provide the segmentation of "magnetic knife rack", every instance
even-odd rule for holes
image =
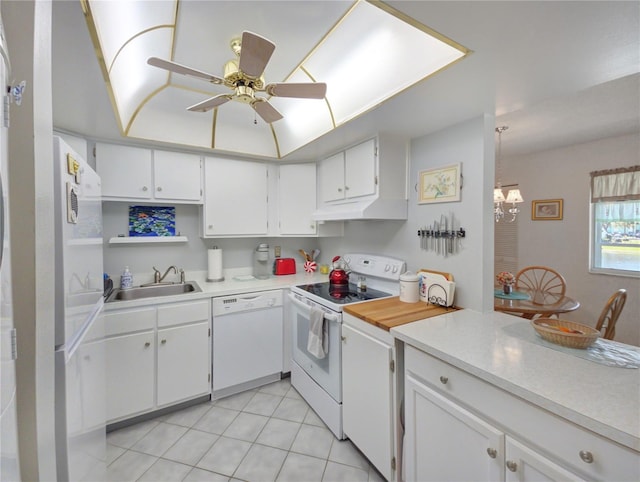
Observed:
[[[459,240],[466,237],[466,232],[462,227],[457,230],[440,230],[423,228],[418,230],[417,234],[420,239],[421,248],[428,251],[434,251],[438,254],[446,256],[449,254],[455,254],[460,250]]]

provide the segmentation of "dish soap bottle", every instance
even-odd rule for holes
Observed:
[[[128,289],[132,287],[133,283],[133,278],[128,266],[126,266],[124,271],[121,276],[121,281],[120,285],[121,289]]]

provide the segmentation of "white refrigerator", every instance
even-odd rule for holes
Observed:
[[[103,309],[103,248],[101,195],[100,178],[81,156],[59,137],[54,135],[55,247],[55,415],[57,481],[105,481],[106,439],[105,427],[106,413],[105,354]]]
[[[15,333],[12,305],[12,282],[11,273],[8,194],[8,112],[9,104],[4,100],[7,98],[6,87],[9,83],[9,63],[1,17],[0,20],[0,86],[2,90],[0,106],[0,239],[2,243],[0,247],[0,438],[0,481],[19,481],[20,477],[17,436],[15,360],[17,355],[15,348]]]

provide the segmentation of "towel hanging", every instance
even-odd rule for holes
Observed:
[[[309,330],[307,348],[308,352],[319,359],[323,359],[326,355],[328,351],[328,328],[326,325],[324,318],[324,312],[317,308],[312,308],[309,317]]]

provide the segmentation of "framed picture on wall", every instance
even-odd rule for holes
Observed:
[[[549,200],[536,200],[532,201],[532,220],[563,220],[563,199],[551,199]]]
[[[418,204],[433,203],[451,202],[460,200],[461,181],[461,163],[419,172],[418,195]]]

